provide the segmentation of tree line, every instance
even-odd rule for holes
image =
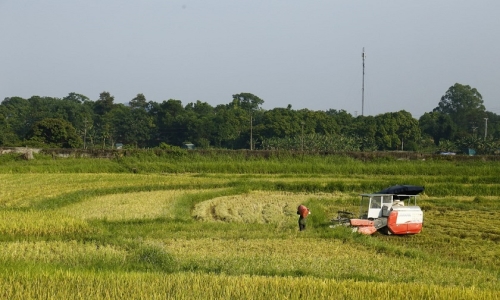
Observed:
[[[373,151],[377,150],[446,151],[457,151],[463,148],[475,148],[479,153],[492,154],[500,148],[500,116],[486,110],[481,95],[475,88],[457,83],[449,88],[433,110],[416,119],[407,111],[389,112],[373,116],[354,116],[343,110],[330,109],[326,111],[315,111],[307,109],[294,110],[291,106],[266,110],[262,108],[264,100],[251,93],[233,94],[230,103],[213,106],[205,102],[198,101],[183,105],[180,100],[171,99],[160,102],[148,101],[143,94],[138,94],[126,104],[116,103],[114,97],[107,91],[102,92],[95,101],[81,94],[71,93],[63,98],[33,96],[27,99],[19,97],[7,97],[0,103],[0,146],[8,147],[23,146],[50,148],[112,149],[119,143],[131,148],[179,147],[190,142],[198,148],[289,150],[318,151]]]

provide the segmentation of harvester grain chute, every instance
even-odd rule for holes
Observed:
[[[332,220],[338,225],[351,226],[355,232],[370,235],[378,231],[390,235],[400,235],[417,234],[421,232],[423,224],[423,212],[417,204],[417,195],[424,191],[424,187],[409,185],[399,185],[390,187],[378,192],[369,194],[361,194],[360,213],[359,218],[354,218],[352,213],[344,211],[338,211],[337,219]]]

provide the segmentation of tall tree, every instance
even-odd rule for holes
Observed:
[[[94,109],[95,113],[102,116],[111,111],[114,105],[114,97],[110,93],[105,91],[100,94],[99,99],[95,101],[94,105]]]
[[[95,139],[93,139],[95,142],[101,144],[101,148],[105,148],[110,145],[112,146],[114,142],[114,135],[115,130],[113,127],[113,117],[110,112],[117,106],[114,102],[114,97],[107,91],[100,93],[99,99],[93,103],[94,117]]]
[[[449,115],[453,121],[457,126],[459,131],[459,135],[463,136],[475,132],[473,128],[477,128],[483,122],[483,118],[486,117],[485,108],[481,94],[474,88],[472,88],[468,85],[464,85],[457,83],[450,87],[442,97],[437,107],[432,111],[443,113]]]
[[[90,100],[88,97],[81,94],[75,93],[76,92],[72,92],[68,94],[69,95],[63,98],[65,100],[72,101],[78,103],[82,103],[89,102]]]
[[[351,135],[353,127],[352,124],[354,120],[353,116],[344,110],[340,110],[330,109],[325,113],[329,116],[333,117],[336,123],[339,127],[340,133],[344,135]]]
[[[412,117],[410,113],[403,110],[402,111],[382,114],[376,116],[377,124],[376,142],[380,150],[390,150],[405,149],[404,145],[405,143],[409,146],[411,150],[416,150],[416,143],[420,141],[421,133],[420,129],[418,126],[418,121]]]
[[[30,103],[26,99],[19,97],[8,97],[3,100],[1,104],[2,109],[2,113],[4,117],[5,126],[11,129],[15,133],[19,140],[23,140],[28,132],[31,128],[33,124],[28,122],[28,117],[30,110]]]
[[[111,135],[116,142],[120,142],[124,144],[132,145],[136,147],[146,147],[150,141],[151,129],[153,126],[152,118],[145,110],[139,109],[134,109],[128,106],[121,104],[117,104],[113,110],[108,114],[111,121]]]
[[[146,98],[141,92],[140,94],[136,94],[138,95],[130,101],[129,104],[130,107],[135,108],[146,109],[148,105],[148,101],[147,103]]]
[[[274,108],[274,109],[266,111],[264,113],[262,121],[263,123],[263,127],[262,136],[266,138],[276,137],[280,138],[289,137],[301,134],[302,122],[303,121],[300,115],[297,111],[291,109],[283,108]],[[310,125],[312,129],[315,127],[315,123],[314,125]]]
[[[307,109],[302,109],[298,111],[298,113],[302,120],[300,124],[304,128],[301,128],[301,135],[303,130],[305,134],[310,133],[314,133],[330,135],[336,135],[340,134],[340,127],[337,123],[336,119],[332,116],[323,111],[314,111]]]
[[[54,118],[47,118],[35,123],[33,127],[27,135],[29,141],[36,146],[41,146],[57,148],[77,148],[82,146],[82,141],[76,132],[75,128],[66,120]]]
[[[197,102],[186,105],[185,110],[186,111],[185,118],[187,125],[188,132],[187,133],[187,140],[197,145],[197,147],[204,148],[208,148],[212,142],[213,144],[213,136],[215,129],[214,118],[215,116],[213,107],[207,103],[197,100]]]
[[[352,134],[357,137],[361,138],[362,142],[361,150],[366,151],[373,151],[379,149],[379,147],[377,143],[376,138],[378,131],[378,123],[376,117],[372,116],[363,116],[361,115],[356,117],[353,121],[352,126]]]
[[[257,111],[261,110],[261,106],[265,101],[252,93],[240,93],[232,95],[233,101],[228,105],[234,109],[236,114],[241,118],[240,121],[241,135],[239,135],[238,141],[236,144],[238,148],[247,148],[254,149],[255,142],[253,130],[255,125],[254,121],[258,119],[258,121],[262,120],[262,114],[259,114],[257,119],[256,116]]]
[[[431,137],[435,145],[440,145],[440,140],[454,140],[457,130],[456,125],[451,119],[450,115],[435,111],[434,112],[426,113],[420,117],[419,122],[419,126],[423,134],[425,134]]]
[[[239,107],[244,110],[249,111],[255,110],[259,109],[264,102],[264,100],[253,94],[249,93],[238,93],[240,94],[235,94],[232,96],[233,100],[232,104]]]
[[[180,100],[170,99],[159,104],[152,104],[149,113],[153,118],[155,125],[154,134],[155,144],[166,143],[172,145],[181,146],[185,139],[187,130],[184,118],[185,110]]]
[[[227,105],[222,104],[215,107],[214,112],[215,113],[214,120],[214,128],[215,132],[213,137],[215,142],[214,144],[219,147],[224,147],[228,148],[233,149],[237,147],[236,141],[238,140],[241,135],[243,128],[242,124],[242,120],[240,117],[241,110]]]
[[[17,146],[20,141],[18,137],[14,131],[12,129],[8,121],[8,119],[6,107],[0,105],[0,146]]]

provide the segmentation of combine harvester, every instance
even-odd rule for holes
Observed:
[[[416,202],[418,194],[424,191],[424,187],[408,185],[396,185],[388,188],[376,193],[368,194],[361,194],[360,218],[351,218],[353,214],[345,211],[338,211],[338,218],[333,220],[337,222],[341,225],[352,227],[354,232],[370,235],[378,231],[390,235],[402,235],[417,234],[421,232],[423,223],[423,212]]]

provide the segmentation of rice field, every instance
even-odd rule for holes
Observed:
[[[467,175],[453,171],[465,169],[464,164],[432,163],[427,171],[420,163],[390,162],[394,170],[388,173],[383,163],[331,164],[332,173],[259,172],[215,172],[211,169],[195,173],[132,172],[42,172],[37,168],[32,172],[0,172],[0,299],[333,299],[500,299],[500,190],[499,164],[471,164]],[[342,227],[329,228],[338,210],[359,211],[359,194],[376,191],[395,184],[415,184],[427,187],[418,204],[424,209],[424,231],[413,236],[360,235]],[[303,203],[311,209],[306,231],[298,232],[296,207]],[[61,169],[67,169],[69,161],[60,160]]]

